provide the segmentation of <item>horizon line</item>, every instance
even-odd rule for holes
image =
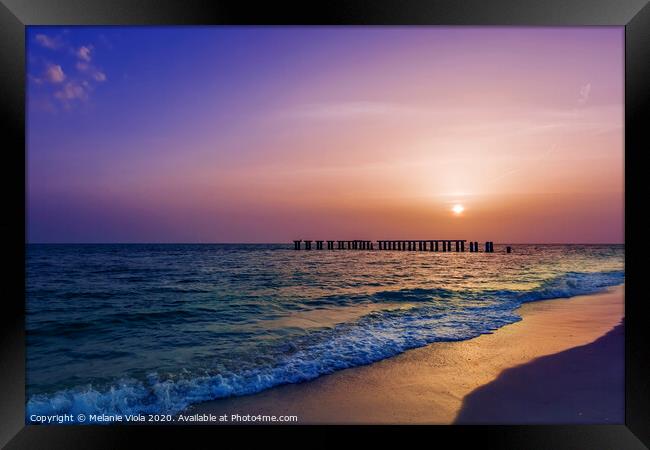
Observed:
[[[26,242],[26,245],[286,245],[292,244],[294,240],[285,242]],[[507,244],[512,245],[625,245],[625,242],[500,242],[492,241],[498,245],[503,245]],[[370,240],[366,239],[366,241],[428,241],[436,239],[397,239],[393,240],[389,239]],[[438,239],[438,241],[450,240],[451,239]],[[322,240],[325,242],[328,240]]]

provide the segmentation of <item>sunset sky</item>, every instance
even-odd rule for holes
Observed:
[[[293,239],[453,239],[521,243],[623,243],[624,170],[623,85],[624,27],[543,28],[441,27],[28,27],[27,213],[29,242],[287,242]],[[454,205],[463,205],[463,212],[453,212]]]

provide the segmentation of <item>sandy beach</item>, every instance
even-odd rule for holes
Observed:
[[[189,408],[189,413],[297,415],[299,424],[439,424],[462,423],[516,423],[522,411],[536,411],[521,418],[528,423],[557,423],[562,422],[591,423],[618,423],[622,422],[623,348],[624,286],[617,286],[601,294],[526,303],[518,311],[523,320],[467,341],[435,343],[370,365],[345,370],[301,384],[280,386],[251,396],[227,398],[200,404]]]

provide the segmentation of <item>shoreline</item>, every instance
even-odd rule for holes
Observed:
[[[502,327],[489,334],[484,334],[465,341],[433,343],[368,365],[342,370],[304,383],[282,385],[248,396],[222,398],[190,406],[185,413],[289,415],[298,415],[298,424],[450,424],[467,416],[467,411],[460,415],[465,399],[478,389],[495,382],[507,371],[568,350],[594,343],[620,324],[624,316],[624,285],[619,285],[597,294],[531,302],[521,305],[517,310],[523,320]],[[575,374],[579,367],[563,367],[563,371],[554,371],[555,386],[561,385],[565,378]],[[481,422],[480,414],[471,416],[474,422]],[[600,370],[591,375],[598,378]],[[516,401],[509,397],[501,400]],[[561,412],[559,403],[555,408]]]
[[[505,370],[493,381],[476,389],[465,398],[461,409],[454,423],[459,424],[600,424],[604,423],[621,424],[625,422],[624,357],[624,322],[593,342],[558,353],[538,358],[528,363]]]

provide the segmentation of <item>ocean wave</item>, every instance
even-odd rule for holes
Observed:
[[[194,403],[225,397],[252,394],[278,385],[307,381],[342,369],[369,364],[433,342],[466,340],[520,320],[515,309],[523,303],[553,298],[563,298],[596,293],[625,281],[624,271],[590,273],[570,272],[541,283],[537,288],[525,291],[507,290],[490,290],[474,292],[458,292],[442,289],[411,289],[373,294],[377,301],[419,300],[413,308],[374,311],[353,323],[343,323],[327,329],[308,333],[278,347],[273,355],[273,362],[259,367],[243,364],[246,369],[199,375],[186,371],[181,375],[164,377],[151,373],[146,380],[124,379],[107,386],[87,386],[64,390],[50,395],[38,394],[28,399],[26,411],[27,421],[32,414],[99,414],[178,413]],[[445,308],[445,302],[454,297],[472,300],[467,308]]]
[[[606,272],[569,272],[541,283],[539,287],[529,290],[468,290],[464,289],[456,290],[441,288],[418,288],[380,291],[370,295],[330,295],[303,301],[302,305],[308,307],[355,305],[365,301],[374,302],[422,303],[434,300],[453,299],[471,300],[486,299],[510,300],[523,302],[557,298],[564,298],[601,292],[606,287],[623,283],[625,276],[624,271],[608,271]]]
[[[545,282],[538,288],[518,295],[518,299],[524,302],[556,298],[566,298],[581,295],[586,295],[600,292],[611,286],[622,284],[625,279],[625,271],[608,271],[606,272],[594,272],[590,273],[578,272],[570,272],[554,278]]]

